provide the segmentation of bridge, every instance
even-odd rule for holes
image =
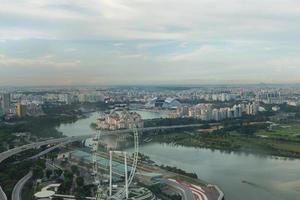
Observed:
[[[205,124],[190,124],[186,125],[179,125],[161,126],[153,127],[137,128],[137,131],[141,132],[146,131],[162,130],[173,129],[191,128],[194,128],[203,126]],[[127,133],[133,131],[130,129],[120,129],[122,130],[107,131],[103,131],[100,133],[107,134],[118,134]],[[221,123],[211,123],[208,125],[218,125]]]
[[[23,188],[27,181],[31,178],[33,174],[32,175],[32,171],[30,171],[30,172],[17,182],[17,183],[14,188],[12,192],[12,200],[21,200],[22,198],[21,196]]]
[[[95,134],[91,134],[89,135],[85,135],[68,137],[53,139],[32,143],[18,147],[8,150],[4,152],[0,153],[0,163],[4,160],[14,155],[30,149],[38,148],[38,147],[46,145],[50,145],[57,144],[56,146],[51,147],[48,149],[33,157],[34,158],[36,158],[47,153],[48,153],[56,148],[73,142],[87,140],[85,139],[93,138],[97,135]],[[204,125],[205,124],[191,124],[187,125],[180,125],[162,126],[154,127],[138,128],[137,130],[140,132],[145,131],[164,130],[171,129],[192,128],[200,127]],[[123,130],[107,131],[102,131],[103,134],[119,134],[128,133],[132,131],[131,129],[121,129]],[[0,185],[0,200],[7,200],[7,198]],[[217,123],[213,123],[209,125],[217,125]]]

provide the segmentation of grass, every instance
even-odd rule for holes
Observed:
[[[281,124],[277,127],[274,127],[273,130],[270,131],[266,130],[261,130],[256,133],[256,135],[262,136],[275,137],[293,137],[300,136],[300,124],[296,123],[291,123],[287,124]]]
[[[287,157],[300,158],[300,136],[298,135],[300,132],[300,123],[292,122],[286,124],[281,124],[277,127],[270,131],[262,129],[258,130],[254,135],[245,135],[241,134],[236,131],[228,131],[226,135],[202,134],[190,132],[179,132],[157,136],[155,139],[159,142],[163,142],[186,146],[201,147],[214,149],[218,149],[232,151],[241,151],[258,154],[270,155]],[[267,136],[265,137],[255,137],[257,136]]]
[[[177,180],[185,181],[193,184],[201,186],[205,186],[206,184],[205,182],[198,179],[194,179],[186,176],[180,175],[176,175],[175,177],[171,177]]]
[[[270,144],[272,147],[281,151],[287,151],[291,152],[300,153],[300,145],[298,144],[289,143],[285,143],[281,142],[282,143],[274,143]]]

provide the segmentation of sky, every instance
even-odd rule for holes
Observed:
[[[166,84],[218,84],[261,83],[300,83],[300,0],[137,0],[0,0],[0,85],[89,85]]]

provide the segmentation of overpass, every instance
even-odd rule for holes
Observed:
[[[55,139],[52,139],[29,144],[14,148],[4,152],[0,153],[0,163],[7,158],[19,153],[30,149],[37,148],[44,145],[48,145],[60,143],[66,144],[71,143],[76,141],[80,141],[85,140],[89,138],[96,136],[93,134],[94,135],[90,135],[71,137],[67,137]]]
[[[0,185],[0,200],[7,200],[7,196],[6,195],[2,189]]]
[[[151,127],[137,128],[137,131],[141,132],[146,131],[163,130],[172,129],[189,128],[195,128],[200,127],[206,124],[189,124],[187,125],[177,125],[163,126]],[[106,131],[101,131],[101,133],[106,134],[119,134],[131,132],[133,131],[130,129],[120,129],[122,130]],[[219,125],[219,123],[211,123],[208,125]]]
[[[23,188],[27,181],[31,178],[33,174],[32,175],[32,171],[31,171],[26,175],[22,178],[22,179],[18,181],[14,188],[12,192],[12,200],[21,200],[22,198],[22,192]]]
[[[89,138],[92,138],[96,136],[96,134],[91,134],[89,135],[85,135],[68,137],[53,139],[32,143],[18,147],[9,150],[4,152],[0,153],[0,163],[9,157],[19,153],[30,149],[37,148],[44,145],[61,144],[51,148],[50,149],[47,153],[60,146],[77,141],[81,141],[85,140]],[[145,131],[164,130],[171,129],[190,128],[194,128],[203,126],[205,124],[191,124],[187,125],[180,125],[162,126],[154,127],[138,128],[137,130],[140,132]],[[107,131],[102,131],[103,134],[119,134],[132,132],[132,130],[130,129],[121,129],[123,130]],[[209,125],[216,125],[219,123],[213,123]]]
[[[52,144],[59,144],[46,150],[42,152],[36,156],[32,157],[33,158],[40,156],[49,152],[63,145],[77,141],[85,140],[89,138],[94,137],[94,135],[85,135],[87,136],[68,137],[55,139],[47,140],[29,144],[14,148],[4,152],[0,153],[0,163],[4,160],[14,155],[27,150],[40,147],[40,146]],[[7,200],[7,197],[0,185],[0,200]],[[17,198],[19,198],[18,194],[16,197]],[[15,191],[20,191],[16,189]]]
[[[68,137],[53,139],[32,143],[18,147],[11,149],[8,150],[4,152],[0,153],[0,163],[4,160],[14,155],[27,150],[37,148],[41,146],[48,145],[57,144],[59,144],[55,146],[50,148],[49,149],[42,152],[36,156],[34,156],[34,158],[45,154],[61,146],[77,141],[82,141],[96,136],[96,134],[91,134],[89,135],[85,135]],[[169,129],[188,128],[194,128],[203,126],[205,124],[191,124],[187,125],[180,125],[162,126],[154,127],[138,128],[137,130],[140,132],[144,131],[165,130]],[[117,134],[128,133],[132,131],[131,129],[121,129],[123,130],[107,131],[102,131],[103,134]],[[7,198],[0,185],[0,200],[7,200]],[[219,123],[213,123],[209,125],[216,125]]]

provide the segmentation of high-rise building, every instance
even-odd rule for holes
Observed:
[[[0,107],[0,117],[4,115],[4,113],[1,106]]]
[[[220,121],[221,120],[220,115],[219,109],[213,109],[212,112],[212,116],[213,120],[218,121]]]
[[[22,105],[21,103],[17,103],[16,108],[16,113],[17,117],[20,117],[21,118],[26,116],[26,105]]]
[[[8,93],[3,93],[5,94],[1,94],[1,104],[2,112],[5,114],[9,112],[10,108],[10,100],[11,102],[10,98],[10,94]]]

